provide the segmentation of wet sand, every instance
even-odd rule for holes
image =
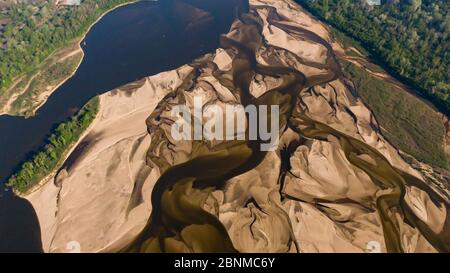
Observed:
[[[82,251],[163,252],[367,252],[371,242],[378,242],[381,252],[448,252],[449,205],[444,196],[425,182],[422,176],[402,159],[397,151],[380,135],[376,121],[360,100],[351,94],[348,80],[342,74],[326,31],[320,23],[309,17],[291,1],[252,0],[250,13],[242,13],[221,41],[221,49],[177,70],[157,75],[102,95],[100,121],[71,156],[54,181],[61,186],[56,217],[50,219],[38,212],[48,228],[43,234],[52,234],[51,244],[44,243],[46,251],[64,252],[67,241],[76,240],[82,243]],[[282,109],[280,123],[281,140],[278,149],[272,152],[262,152],[259,147],[263,140],[209,142],[175,141],[170,134],[172,106],[183,103],[192,108],[193,95],[201,95],[207,102],[222,107],[235,104],[277,104]],[[31,203],[36,204],[43,200],[38,198]]]

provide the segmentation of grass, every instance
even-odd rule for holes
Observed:
[[[6,92],[0,92],[0,109],[2,109],[15,94],[21,94],[15,99],[7,113],[11,115],[19,115],[28,117],[34,115],[35,108],[41,103],[36,100],[37,96],[46,91],[47,87],[51,85],[54,86],[58,85],[71,75],[76,69],[78,64],[81,60],[82,56],[81,52],[74,55],[61,61],[66,56],[74,51],[79,49],[77,40],[74,40],[70,45],[57,51],[42,63],[35,69],[25,74]]]
[[[397,148],[411,155],[422,162],[449,170],[449,163],[444,148],[444,136],[446,132],[441,115],[421,99],[384,81],[371,74],[364,69],[347,61],[341,60],[344,65],[344,69],[349,75],[355,85],[357,94],[371,110],[378,122],[384,137],[393,145]],[[331,28],[331,34],[340,41],[346,50],[346,54],[352,57],[363,57],[370,60],[371,55],[364,48],[360,43],[337,29]],[[387,73],[380,67],[368,61],[363,64],[373,72]],[[364,55],[359,55],[350,49],[351,47],[355,48]]]
[[[41,69],[35,77],[29,83],[29,77],[27,77],[29,84],[26,90],[20,95],[17,98],[11,105],[10,114],[17,115],[29,116],[33,115],[35,109],[41,102],[38,98],[40,94],[51,88],[53,88],[72,75],[72,74],[76,69],[82,58],[82,53],[80,52],[61,62],[54,63],[45,69]],[[22,88],[26,87],[27,84],[19,83]]]
[[[444,149],[443,143],[445,131],[441,116],[422,100],[380,79],[373,76],[363,69],[349,62],[345,62],[344,69],[349,75],[355,85],[357,93],[373,112],[381,128],[383,134],[394,146],[411,155],[423,162],[435,166],[448,169],[449,165]]]

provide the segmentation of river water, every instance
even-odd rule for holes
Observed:
[[[31,205],[24,199],[16,197],[2,186],[7,179],[21,164],[43,145],[51,130],[59,123],[69,118],[89,100],[96,95],[141,78],[178,67],[208,52],[212,52],[219,47],[220,34],[227,32],[233,19],[230,13],[225,12],[227,6],[233,5],[232,1],[217,1],[223,4],[221,16],[214,16],[188,8],[183,4],[174,4],[173,1],[153,2],[142,1],[115,9],[103,17],[91,30],[81,44],[86,55],[75,75],[58,88],[32,118],[15,117],[4,115],[0,116],[0,228],[0,252],[9,251],[17,252],[26,251],[41,251],[40,232],[37,217]],[[206,1],[194,1],[186,0],[187,3],[204,4],[207,9],[211,4]]]

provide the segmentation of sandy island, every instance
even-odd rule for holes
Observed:
[[[150,194],[160,174],[157,168],[149,168],[145,159],[153,136],[147,130],[146,120],[165,96],[179,86],[193,68],[187,65],[181,68],[149,77],[100,95],[100,110],[93,124],[73,149],[61,170],[44,185],[26,197],[36,210],[41,227],[43,247],[46,252],[67,252],[72,241],[78,242],[82,252],[110,251],[133,238],[144,226],[151,212]],[[296,149],[290,160],[292,167],[281,190],[277,181],[281,163],[277,153],[271,151],[257,168],[228,180],[226,187],[212,193],[205,208],[220,219],[237,249],[243,252],[367,252],[368,242],[378,242],[381,253],[386,251],[380,218],[373,204],[378,197],[385,194],[391,189],[380,189],[366,173],[349,162],[336,138],[330,136],[327,141],[309,139]],[[391,165],[421,180],[423,176],[402,160],[396,150],[374,129],[377,125],[371,113],[362,102],[354,98],[339,79],[324,86],[317,86],[311,94],[304,92],[298,94],[306,107],[305,114],[378,150]],[[326,48],[308,41],[296,40],[280,27],[269,25],[265,19],[263,33],[268,43],[292,52],[307,62],[323,64]],[[436,234],[445,231],[447,212],[444,205],[431,202],[429,194],[419,188],[408,186],[405,200],[415,214]],[[276,8],[277,12],[294,21],[281,22],[285,25],[296,25],[315,33],[331,43],[328,31],[323,24],[312,18],[293,2],[288,0],[251,0],[251,5],[268,5]],[[400,228],[404,250],[408,252],[432,252],[437,251],[417,230],[403,223]],[[219,88],[220,84],[204,71],[205,75],[199,77],[204,84],[196,87],[195,92],[211,97],[211,89],[203,86],[214,86],[223,98],[230,97],[228,88]],[[230,69],[232,58],[226,51],[218,49],[213,60],[220,69]],[[305,70],[307,76],[322,75],[326,69],[309,68],[290,59],[294,67]],[[253,94],[262,95],[273,82],[253,83]],[[288,130],[282,137],[281,143],[290,141],[299,136]],[[358,158],[370,164],[376,164],[369,155],[361,154]],[[269,12],[262,7],[257,12],[264,20]],[[161,157],[176,157],[170,149]],[[286,201],[280,202],[281,191],[289,197]],[[292,244],[291,235],[296,243],[295,249]],[[254,200],[250,205],[246,200]]]

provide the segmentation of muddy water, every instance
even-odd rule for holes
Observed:
[[[47,101],[37,112],[36,116],[27,119],[5,115],[0,115],[0,145],[1,149],[0,158],[0,182],[4,182],[32,152],[42,146],[46,137],[54,126],[72,115],[94,96],[128,83],[161,72],[174,69],[206,53],[214,51],[219,45],[219,38],[222,33],[227,33],[233,16],[226,12],[219,18],[209,18],[206,14],[199,24],[195,16],[190,16],[191,11],[188,6],[182,6],[183,13],[179,14],[179,5],[170,1],[155,2],[151,1],[145,1],[121,7],[112,11],[102,18],[91,30],[87,35],[85,40],[81,43],[85,56],[79,68],[73,77],[67,81],[50,96]],[[204,16],[200,13],[197,17]],[[204,0],[198,2],[210,2]]]
[[[325,141],[334,138],[338,140],[349,162],[366,172],[377,186],[388,190],[377,199],[376,205],[382,224],[383,231],[388,252],[403,252],[401,241],[400,223],[396,215],[420,231],[429,242],[439,251],[447,252],[449,239],[447,234],[436,234],[415,216],[404,200],[405,184],[416,185],[428,192],[436,202],[443,202],[427,186],[392,166],[378,151],[366,144],[340,132],[299,112],[296,107],[299,90],[320,84],[324,84],[339,78],[342,74],[334,56],[330,54],[326,65],[332,72],[327,75],[308,79],[301,73],[288,67],[278,66],[264,66],[256,62],[255,51],[264,44],[261,34],[261,20],[254,14],[242,14],[239,19],[243,22],[238,39],[222,38],[221,48],[232,49],[237,53],[233,61],[231,71],[227,72],[232,75],[232,83],[224,77],[224,72],[217,71],[213,74],[219,82],[240,97],[242,105],[255,104],[275,104],[280,106],[280,135],[289,127],[303,137]],[[236,252],[224,227],[216,217],[205,211],[202,207],[209,193],[215,189],[220,188],[228,179],[246,172],[260,164],[267,153],[260,151],[261,140],[256,141],[231,141],[217,148],[208,150],[200,154],[192,155],[192,159],[184,163],[163,170],[163,174],[157,182],[152,193],[152,214],[145,228],[140,235],[121,251],[126,252],[181,252],[185,251],[204,252]],[[250,94],[249,88],[252,77],[256,73],[269,76],[275,76],[281,79],[284,84],[267,92],[257,99]],[[290,29],[312,41],[320,43],[330,49],[330,45],[312,33],[302,29]],[[368,155],[377,164],[372,164],[359,158],[361,154]],[[272,9],[269,19],[272,24],[276,24],[277,13]],[[173,96],[178,95],[176,90]]]
[[[300,135],[310,138],[328,141],[330,136],[335,137],[339,142],[346,156],[350,163],[366,172],[375,184],[382,188],[391,190],[377,198],[377,209],[382,223],[386,246],[388,252],[404,252],[401,243],[400,224],[395,216],[397,213],[403,219],[419,230],[424,237],[440,252],[449,252],[448,242],[450,241],[449,234],[444,231],[440,234],[436,234],[412,212],[411,208],[404,202],[405,190],[405,185],[413,185],[418,187],[430,194],[431,198],[437,203],[446,203],[437,194],[433,194],[433,190],[415,178],[393,167],[384,156],[375,149],[368,145],[350,136],[344,134],[323,123],[314,120],[300,113],[295,113],[296,118],[292,128],[297,131]],[[367,155],[374,160],[375,164],[371,163],[358,157],[358,155]],[[448,228],[448,215],[445,223]],[[447,205],[447,215],[450,210]],[[297,129],[300,125],[302,129]]]
[[[39,226],[35,212],[27,201],[3,190],[3,184],[12,173],[42,145],[53,127],[68,118],[94,96],[141,78],[176,68],[206,53],[211,52],[218,48],[220,35],[228,31],[236,10],[234,5],[239,1],[221,1],[195,0],[177,1],[166,0],[157,2],[151,1],[140,2],[122,7],[108,13],[91,29],[82,45],[85,57],[75,75],[55,91],[34,117],[28,119],[4,115],[0,116],[0,251],[37,251],[41,250]],[[206,12],[198,12],[188,5],[191,1],[207,11],[221,8],[222,12],[220,16],[212,17]]]
[[[187,249],[197,252],[236,252],[226,231],[218,219],[202,209],[202,205],[211,190],[224,184],[228,179],[246,172],[254,168],[261,163],[267,153],[260,150],[261,140],[254,141],[231,141],[220,147],[199,155],[186,163],[172,167],[165,171],[154,187],[152,194],[152,215],[144,231],[128,246],[121,251],[128,252],[177,252]],[[240,97],[242,105],[254,104],[259,105],[280,105],[280,133],[288,127],[288,121],[296,104],[297,93],[308,84],[306,77],[298,71],[291,68],[279,66],[264,66],[257,63],[255,53],[264,42],[260,32],[262,23],[257,16],[249,14],[242,14],[240,18],[244,24],[240,29],[240,34],[237,40],[222,37],[221,47],[225,49],[233,49],[237,51],[230,73],[233,81],[228,81],[220,71],[215,71],[214,75],[219,82]],[[258,98],[253,97],[250,93],[250,85],[255,73],[267,76],[278,77],[282,79],[282,84]]]

